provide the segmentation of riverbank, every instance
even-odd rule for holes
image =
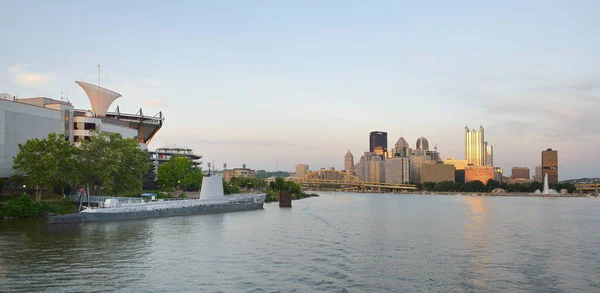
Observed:
[[[408,195],[456,195],[478,196],[511,197],[566,197],[575,198],[596,197],[592,194],[571,193],[563,194],[548,194],[548,195],[532,193],[522,193],[516,192],[496,193],[474,192],[441,192],[419,191],[405,191],[401,192],[395,192],[391,194]],[[381,193],[389,194],[389,193],[374,191],[364,191],[360,193],[379,194],[383,194]],[[353,191],[341,191],[321,191],[324,192],[349,193],[357,193]],[[310,191],[313,192],[319,192],[317,191]]]
[[[66,214],[74,212],[76,209],[76,205],[67,198],[53,198],[36,203],[28,194],[24,193],[22,195],[6,198],[0,201],[0,219],[27,218],[46,217],[50,215],[61,214]]]

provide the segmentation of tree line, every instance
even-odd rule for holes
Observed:
[[[102,186],[105,192],[115,195],[123,192],[142,191],[142,177],[148,169],[148,161],[146,151],[141,149],[136,140],[124,138],[118,133],[104,133],[94,133],[89,140],[81,140],[78,146],[66,140],[63,134],[50,133],[45,139],[34,138],[18,145],[19,151],[13,162],[13,169],[17,176],[22,176],[25,184],[35,188],[35,201],[40,202],[43,189],[47,187],[58,187],[63,191],[74,186],[84,186],[87,193],[92,186]]]
[[[501,183],[495,180],[491,179],[484,183],[478,180],[472,181],[465,183],[446,181],[436,183],[434,182],[426,182],[422,184],[417,184],[417,188],[421,190],[444,192],[490,192],[497,188],[501,188],[508,192],[516,192],[531,193],[537,190],[543,190],[543,183],[537,182],[525,183],[521,184],[517,183],[513,184]],[[551,184],[549,187],[558,191],[565,189],[570,193],[575,192],[576,186],[570,183],[560,183],[558,184]]]

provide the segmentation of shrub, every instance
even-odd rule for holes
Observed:
[[[34,201],[31,198],[28,194],[24,193],[22,195],[15,199],[9,201],[7,206],[8,210],[8,215],[12,217],[24,218],[28,218],[35,217],[39,215],[40,209],[39,205]]]

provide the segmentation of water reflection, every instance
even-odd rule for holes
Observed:
[[[478,288],[486,288],[486,278],[480,277],[488,274],[487,269],[491,261],[491,255],[488,240],[489,231],[487,199],[470,196],[463,198],[468,207],[467,215],[465,218],[465,238],[471,243],[468,243],[468,255],[469,262],[467,266],[467,275],[472,285]]]
[[[0,221],[0,292],[90,292],[95,291],[156,292],[489,292],[597,292],[600,284],[598,280],[600,244],[600,200],[590,200],[439,196],[351,194],[339,194],[295,202],[292,209],[281,209],[275,204],[266,204],[264,210],[235,213],[75,225],[51,226],[33,221]]]

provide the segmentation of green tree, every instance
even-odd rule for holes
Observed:
[[[203,176],[201,170],[193,165],[193,162],[184,156],[173,156],[158,168],[158,182],[159,186],[163,186],[169,188],[174,188],[181,191],[184,187],[187,190],[198,190],[201,186]]]
[[[486,190],[485,186],[482,182],[478,180],[474,180],[464,184],[461,191],[472,192],[482,192]]]
[[[74,145],[65,139],[62,134],[50,133],[46,139],[31,139],[23,144],[19,144],[19,152],[14,159],[13,168],[17,174],[24,176],[25,183],[36,188],[35,200],[40,203],[42,190],[45,185],[52,185],[64,187],[72,182],[73,179],[79,171],[77,161],[76,149]]]
[[[429,191],[433,191],[435,188],[436,183],[434,182],[424,182],[422,186],[423,186],[423,189]]]
[[[486,188],[488,192],[490,192],[495,189],[500,187],[500,182],[497,181],[493,179],[489,179],[486,184]]]
[[[233,194],[240,193],[240,188],[232,182],[228,182],[223,179],[223,186],[224,194]]]
[[[80,175],[80,181],[85,182],[88,186],[96,181],[101,183],[105,191],[111,194],[116,195],[126,192],[141,192],[142,188],[142,177],[146,173],[148,168],[146,151],[140,148],[138,143],[135,139],[123,138],[119,133],[105,133],[94,134],[89,141],[82,141],[80,151],[79,159],[81,168],[85,169]]]

